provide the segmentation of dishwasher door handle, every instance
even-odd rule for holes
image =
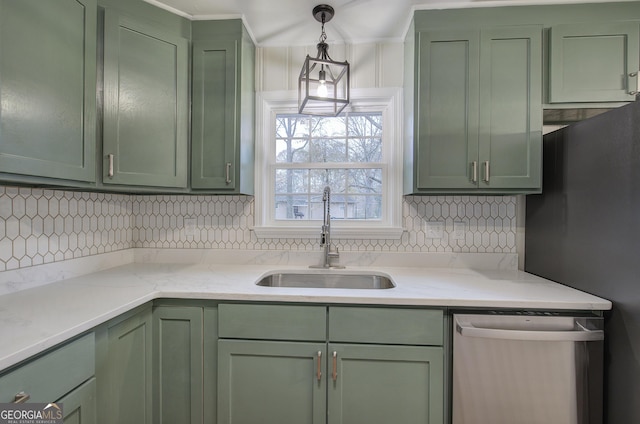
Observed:
[[[577,329],[573,330],[554,331],[544,330],[528,330],[474,327],[470,322],[461,322],[456,318],[456,330],[463,336],[492,339],[515,340],[538,341],[568,341],[572,342],[583,341],[600,341],[604,339],[604,330],[589,330],[576,321]]]

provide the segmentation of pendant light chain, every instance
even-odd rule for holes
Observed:
[[[324,11],[321,15],[321,34],[319,38],[319,42],[317,46],[318,50],[317,58],[325,60],[332,60],[328,53],[328,44],[326,43],[327,37],[325,30],[325,15]]]

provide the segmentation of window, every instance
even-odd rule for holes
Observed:
[[[322,194],[325,186],[331,187],[332,238],[398,238],[402,235],[401,220],[401,194],[402,183],[401,160],[401,140],[395,136],[401,124],[397,106],[399,94],[394,91],[392,95],[363,95],[351,104],[351,111],[336,117],[316,117],[297,114],[295,99],[263,99],[257,133],[256,154],[256,168],[255,231],[258,237],[294,238],[318,236],[323,214]]]
[[[276,220],[317,220],[323,217],[322,193],[325,186],[330,186],[332,195],[330,207],[332,219],[365,220],[380,220],[382,216],[382,200],[383,170],[386,166],[382,161],[382,114],[378,112],[344,114],[335,118],[282,114],[276,115],[275,162],[275,205],[274,216]]]

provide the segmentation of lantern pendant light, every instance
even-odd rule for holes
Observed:
[[[328,53],[329,46],[326,42],[327,37],[324,28],[325,23],[330,21],[334,15],[334,10],[330,5],[323,4],[315,7],[312,13],[316,20],[322,24],[322,29],[317,48],[317,55],[314,59],[307,54],[298,81],[298,105],[300,114],[327,116],[337,116],[349,104],[350,94],[350,67],[348,61],[340,62],[332,60]]]

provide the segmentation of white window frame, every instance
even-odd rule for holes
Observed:
[[[402,109],[400,88],[387,88],[385,89],[364,89],[352,90],[349,112],[381,112],[383,125],[382,155],[383,159],[383,218],[379,220],[332,220],[332,239],[399,239],[403,234],[402,221]],[[321,222],[313,220],[275,220],[275,169],[277,165],[275,161],[275,133],[276,115],[281,114],[297,113],[297,93],[288,91],[257,93],[256,133],[255,192],[254,230],[257,238],[315,238],[319,236]]]

